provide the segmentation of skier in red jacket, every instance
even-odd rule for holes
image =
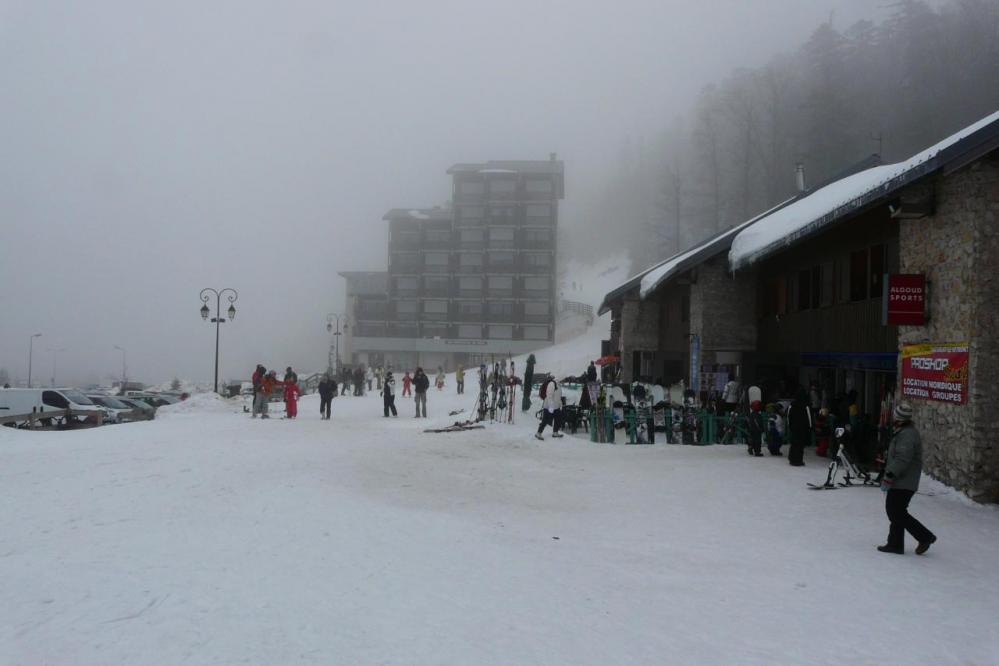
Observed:
[[[289,381],[285,382],[284,393],[284,397],[286,405],[286,412],[287,418],[292,419],[297,417],[297,400],[300,393],[299,387],[293,382]]]

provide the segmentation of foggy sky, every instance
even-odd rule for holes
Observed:
[[[445,170],[454,162],[496,159],[544,159],[554,150],[567,162],[561,232],[571,231],[573,212],[586,204],[586,193],[599,187],[626,137],[656,132],[689,108],[699,89],[740,65],[753,66],[802,42],[833,10],[838,27],[884,12],[864,0],[679,0],[599,2],[538,0],[350,2],[218,2],[58,2],[0,0],[0,364],[15,377],[26,377],[29,336],[36,332],[34,381],[49,383],[54,349],[61,348],[57,383],[64,385],[121,373],[120,345],[128,350],[129,378],[155,383],[174,377],[211,380],[215,327],[200,320],[198,293],[204,286],[238,288],[237,317],[222,329],[222,377],[248,377],[255,363],[306,370],[326,367],[326,313],[343,309],[342,270],[385,270],[387,229],[381,217],[389,208],[429,206],[446,202],[451,188]]]

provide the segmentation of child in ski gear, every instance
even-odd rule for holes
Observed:
[[[826,457],[831,457],[835,454],[829,452],[829,442],[831,433],[828,423],[828,410],[824,408],[820,408],[815,419],[816,455]]]
[[[766,422],[761,410],[762,406],[761,402],[757,400],[752,402],[748,419],[748,451],[750,455],[762,457],[762,443],[765,436],[766,428]]]
[[[417,367],[413,379],[413,387],[415,394],[416,418],[427,416],[426,412],[427,398],[426,394],[429,387],[429,379],[421,367]]]
[[[561,432],[562,424],[562,399],[560,387],[554,378],[548,378],[542,385],[539,391],[539,395],[543,400],[542,420],[535,437],[543,441],[543,432],[546,426],[552,425],[552,437],[558,438],[563,436]]]
[[[336,390],[336,381],[327,373],[320,382],[318,386],[318,391],[320,395],[320,406],[321,420],[330,420],[331,402]]]
[[[287,366],[284,378],[284,382],[288,382],[297,383],[298,379],[297,374],[293,370],[291,366]]]
[[[438,391],[442,390],[445,384],[445,374],[443,368],[439,366],[438,371],[436,378],[435,384]]]
[[[412,377],[407,369],[404,374],[402,381],[403,385],[403,389],[402,396],[404,397],[411,396],[411,391]]]
[[[936,536],[908,512],[908,506],[919,485],[922,468],[922,448],[920,435],[912,421],[912,406],[902,401],[893,409],[893,437],[889,446],[885,473],[882,483],[882,490],[886,491],[886,512],[890,521],[887,543],[877,549],[882,552],[904,554],[904,535],[907,530],[917,541],[916,555],[923,555],[936,540]]]
[[[284,398],[286,406],[286,417],[290,419],[296,418],[297,414],[297,400],[300,393],[300,390],[296,383],[289,381],[284,383]]]
[[[458,365],[455,375],[457,390],[457,394],[464,394],[464,369],[462,365]]]
[[[390,370],[385,376],[382,388],[383,406],[384,417],[388,417],[391,411],[393,418],[398,416],[394,401],[395,395],[395,381]]]
[[[782,456],[781,450],[785,429],[785,425],[783,413],[783,406],[778,403],[770,403],[767,408],[769,416],[768,421],[768,449],[772,456]]]

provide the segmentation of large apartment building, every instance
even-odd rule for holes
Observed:
[[[390,210],[383,218],[389,225],[387,292],[381,296],[361,287],[353,273],[346,273],[348,309],[353,322],[345,341],[350,361],[399,367],[471,365],[540,348],[553,342],[556,307],[556,264],[558,203],[564,196],[564,165],[553,156],[547,161],[499,161],[454,165],[446,172],[453,177],[451,206],[447,208]]]

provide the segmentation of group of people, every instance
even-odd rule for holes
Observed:
[[[283,380],[277,379],[277,372],[273,369],[268,371],[262,364],[258,364],[252,376],[253,394],[251,418],[255,418],[259,415],[263,419],[269,418],[269,402],[276,388],[283,387],[283,397],[286,408],[286,417],[292,419],[297,417],[297,401],[301,391],[298,385],[298,377],[291,367],[287,367]]]

